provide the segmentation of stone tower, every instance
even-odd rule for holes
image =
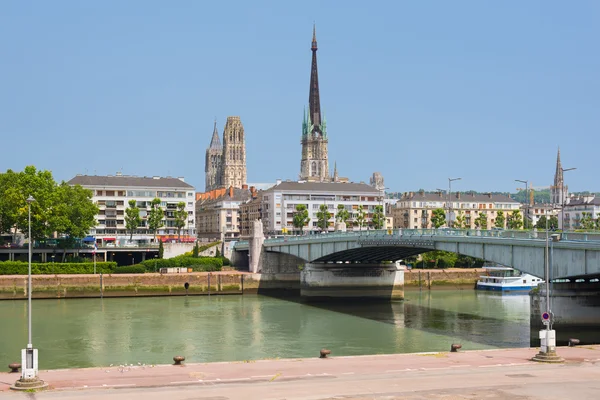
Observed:
[[[568,193],[568,187],[564,183],[564,174],[561,162],[560,155],[560,147],[558,150],[556,165],[556,169],[554,179],[554,184],[551,191],[552,199],[552,203],[558,206],[561,206],[567,203]]]
[[[206,151],[205,168],[205,191],[209,191],[221,187],[221,169],[222,153],[223,149],[220,140],[215,119],[213,134],[210,144]]]
[[[312,61],[309,96],[309,105],[308,116],[305,110],[302,128],[302,139],[301,137],[302,150],[300,180],[313,181],[331,181],[328,163],[328,142],[325,119],[322,115],[320,107],[320,99],[318,79],[317,58],[317,44],[315,27],[313,27],[313,36],[311,49],[312,53]]]
[[[221,187],[228,187],[232,186],[238,188],[242,188],[246,183],[246,178],[247,174],[246,167],[246,157],[244,129],[239,116],[229,116],[224,129],[223,138],[223,145],[221,166],[222,170],[221,177]]]

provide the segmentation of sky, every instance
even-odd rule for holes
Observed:
[[[281,179],[297,179],[300,171],[302,115],[308,102],[312,29],[316,23],[321,106],[328,124],[330,169],[336,161],[339,173],[354,182],[367,181],[375,170],[383,174],[388,191],[434,190],[448,187],[448,178],[462,178],[452,183],[452,190],[513,191],[522,185],[514,179],[527,180],[536,188],[553,184],[557,150],[560,146],[563,168],[578,168],[565,173],[565,180],[571,191],[600,191],[597,170],[600,139],[600,54],[597,43],[600,32],[600,1],[567,2],[542,0],[522,1],[265,1],[52,1],[3,0],[0,4],[0,136],[2,143],[0,170],[22,170],[27,164],[52,171],[56,180],[69,180],[77,174],[99,175],[182,176],[199,191],[204,191],[204,161],[215,118],[221,135],[227,116],[239,115],[245,127],[248,183],[266,183]]]

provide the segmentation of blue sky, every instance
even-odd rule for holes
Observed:
[[[300,167],[302,111],[308,102],[312,25],[316,21],[321,102],[328,124],[330,164],[336,160],[340,174],[354,181],[367,181],[374,170],[383,173],[387,187],[394,191],[446,188],[449,177],[461,177],[452,190],[511,191],[520,185],[514,179],[528,179],[536,186],[552,185],[557,147],[561,148],[563,167],[578,167],[565,175],[571,190],[600,190],[597,174],[600,119],[600,54],[596,48],[600,30],[600,1],[516,1],[395,1],[383,2],[347,1],[219,1],[5,1],[0,2],[0,135],[3,143],[0,170],[20,170],[28,164],[53,171],[56,180],[67,180],[79,173],[183,176],[200,191],[204,188],[204,152],[210,141],[215,116],[221,132],[228,115],[239,115],[246,129],[248,182],[274,182],[277,178],[297,179]]]

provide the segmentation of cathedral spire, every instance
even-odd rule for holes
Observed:
[[[209,147],[213,149],[219,149],[222,147],[221,144],[217,128],[217,124],[216,117],[214,123],[214,128],[212,138]]]
[[[312,61],[310,82],[309,101],[309,115],[315,128],[314,133],[321,134],[321,118],[320,99],[318,78],[317,57],[316,53],[318,48],[317,46],[316,33],[316,26],[313,24],[313,34],[311,50],[312,52]]]
[[[563,183],[563,170],[560,157],[560,148],[558,148],[557,158],[556,165],[556,169],[554,183],[555,186],[561,186]]]

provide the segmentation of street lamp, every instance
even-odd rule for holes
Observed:
[[[455,181],[463,179],[459,177],[460,178],[448,178],[449,186],[447,198],[448,214],[448,216],[447,224],[448,228],[452,227],[450,226],[452,221],[451,214],[451,188],[451,184],[454,180]]]
[[[564,169],[566,168],[561,168],[563,176],[563,178],[561,182],[561,196],[560,196],[562,201],[561,208],[561,217],[560,226],[564,232],[564,208],[566,204],[566,198],[564,190],[564,172],[572,171],[577,169],[575,166],[574,168],[570,168]]]
[[[25,200],[28,204],[28,236],[29,240],[28,249],[28,341],[27,348],[21,350],[22,370],[21,378],[15,382],[11,389],[17,390],[40,389],[46,387],[46,383],[38,378],[38,350],[33,348],[32,341],[32,304],[31,300],[32,292],[32,278],[31,274],[32,254],[31,216],[31,205],[35,200],[31,195]]]
[[[520,180],[516,179],[515,181],[517,182],[524,183],[526,188],[525,191],[526,191],[525,198],[525,210],[523,222],[524,227],[525,229],[525,218],[527,218],[530,203],[529,196],[529,188],[528,184],[529,182],[525,180]]]
[[[382,213],[383,223],[381,220],[380,222],[382,226],[381,225],[380,230],[381,228],[386,229],[384,228],[385,222],[385,207],[384,200],[385,190],[389,190],[389,188],[388,188],[383,185],[382,185],[378,188],[381,193],[380,199],[381,201]]]

